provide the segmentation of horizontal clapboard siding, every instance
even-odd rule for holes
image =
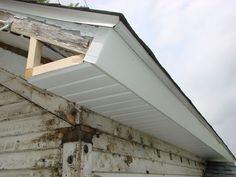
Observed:
[[[49,177],[61,176],[62,159],[61,138],[58,133],[57,129],[70,126],[69,124],[62,120],[25,99],[6,88],[0,85],[0,177],[40,177],[44,176]]]
[[[158,175],[159,174],[178,176],[190,176],[201,177],[203,173],[204,167],[202,166],[198,166],[194,163],[190,162],[186,159],[182,161],[175,155],[170,156],[169,153],[162,152],[161,151],[159,155],[156,150],[152,148],[144,147],[140,145],[123,140],[114,137],[112,138],[106,135],[100,135],[102,136],[93,140],[93,145],[89,144],[86,145],[89,146],[89,152],[87,153],[83,152],[81,163],[85,170],[89,168],[91,175],[97,175],[103,177],[109,176],[109,174],[112,174],[125,177],[125,176],[138,174],[141,176]]]
[[[53,177],[58,176],[59,173],[57,171],[53,171],[48,169],[32,170],[27,170],[23,169],[25,170],[10,170],[12,171],[6,170],[1,170],[0,177],[7,177],[5,176],[10,177]]]
[[[82,108],[80,113],[81,123],[97,130],[97,134],[92,139],[92,144],[79,141],[62,144],[61,128],[71,127],[71,125],[49,112],[33,103],[33,102],[23,98],[7,88],[0,86],[0,98],[2,98],[0,106],[0,177],[32,177],[47,176],[52,177],[71,176],[71,170],[75,169],[73,173],[83,176],[90,177],[98,176],[105,177],[109,174],[113,175],[117,174],[125,176],[135,174],[157,176],[164,175],[201,177],[205,168],[203,160],[172,145],[168,145],[163,142],[150,137],[139,131],[130,128],[108,118],[99,115]],[[75,155],[76,160],[73,168],[68,167],[68,157]],[[109,108],[103,110],[109,112]],[[84,149],[86,144],[88,151]]]
[[[162,151],[155,149],[155,148],[142,145],[141,144],[111,136],[111,135],[104,134],[100,134],[98,137],[94,137],[93,140],[93,149],[94,151],[111,153],[112,154],[116,154],[126,156],[130,156],[134,158],[138,158],[147,160],[151,161],[155,161],[168,164],[175,166],[190,168],[199,170],[200,172],[203,171],[204,167],[203,165],[198,163],[195,161],[185,158],[184,157],[180,158],[181,157],[170,152]]]
[[[205,164],[204,160],[188,152],[150,136],[144,133],[129,127],[85,109],[81,114],[81,123],[97,129],[97,135],[93,137],[92,144],[84,143],[82,141],[82,147],[88,147],[88,150],[82,151],[81,160],[81,166],[83,167],[82,174],[90,174],[93,176],[106,177],[110,175],[115,177],[124,176],[133,176],[137,175],[142,176],[149,176],[172,175],[173,177],[186,176],[202,177],[205,168]]]

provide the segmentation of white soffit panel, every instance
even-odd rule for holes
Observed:
[[[93,40],[82,64],[34,76],[27,81],[41,88],[46,89],[69,100],[77,103],[108,117],[152,135],[205,158],[210,159],[219,159],[233,161],[233,157],[215,137],[186,107],[165,85],[153,72],[123,40],[113,29],[105,29],[100,35],[96,36]]]
[[[209,158],[219,157],[219,155],[206,145],[200,141],[190,133],[174,122],[169,119],[152,106],[144,101],[139,97],[137,96],[131,91],[108,75],[103,72],[94,65],[86,62],[82,64],[35,76],[29,79],[29,82],[41,88],[46,89],[63,97],[71,101],[76,102],[92,110],[132,127],[167,141],[177,146],[204,157]],[[179,141],[180,138],[185,142]]]

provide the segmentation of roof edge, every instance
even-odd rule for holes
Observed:
[[[86,8],[82,8],[80,7],[74,8],[66,6],[60,6],[53,4],[34,3],[17,0],[10,0],[8,1],[0,1],[0,9],[6,9],[8,10],[16,13],[29,15],[34,16],[39,16],[44,18],[48,18],[61,21],[65,21],[75,23],[79,23],[97,26],[112,27],[113,27],[119,22],[121,14],[120,13],[110,12],[99,10],[94,10]],[[56,14],[52,13],[51,14],[52,10],[58,10],[59,7],[61,12]],[[25,6],[26,2],[29,5]]]
[[[114,27],[116,31],[121,35],[119,36],[124,36],[124,33],[129,33],[134,36],[134,37],[140,45],[139,47],[137,44],[131,45],[130,44],[135,41],[130,40],[126,35],[126,37],[122,37],[129,45],[143,60],[152,70],[156,74],[158,78],[160,78],[167,87],[173,93],[195,116],[208,130],[218,141],[219,143],[223,145],[226,150],[227,150],[234,160],[236,162],[236,158],[222,139],[204,117],[198,110],[191,100],[190,100],[182,90],[172,78],[170,75],[164,68],[157,59],[153,52],[151,50],[144,42],[136,33],[132,28],[124,16],[123,17],[121,16],[120,20],[123,24],[125,26],[123,26],[119,23]],[[147,55],[144,54],[140,49],[141,46],[145,51]],[[161,70],[163,73],[162,75],[160,72]],[[153,65],[154,62],[157,65]],[[123,28],[127,28],[127,30],[125,29]],[[131,47],[134,46],[136,47]]]
[[[23,2],[19,0],[11,0],[9,1],[1,1],[0,6],[8,9],[15,12],[27,14],[49,18],[57,20],[68,21],[68,18],[72,19],[68,22],[77,23],[83,23],[93,25],[108,27],[113,27],[120,35],[124,35],[124,34],[133,36],[136,44],[132,47],[136,52],[145,62],[152,70],[153,72],[158,73],[162,72],[161,79],[163,82],[175,95],[196,117],[208,130],[229,153],[234,161],[236,161],[235,157],[224,142],[216,132],[213,127],[209,124],[202,114],[200,113],[192,102],[181,89],[172,78],[169,73],[165,70],[159,62],[154,54],[151,50],[143,41],[137,34],[130,25],[126,19],[123,14],[114,12],[84,8],[73,8],[65,6],[60,6],[53,4],[41,4],[29,2]],[[46,12],[49,8],[61,8],[61,12],[59,16],[57,15],[52,15],[51,11],[48,13],[41,13]],[[42,7],[39,9],[40,13],[35,13],[35,8],[40,8],[38,7]],[[25,3],[31,5],[31,8],[25,7]],[[143,49],[141,53],[137,51],[140,47]],[[70,16],[64,14],[70,11],[70,15]],[[123,38],[127,43],[127,38]],[[78,16],[79,11],[81,13],[79,17]],[[92,21],[88,21],[92,18]],[[157,75],[159,78],[161,76]],[[122,28],[122,24],[124,25]],[[155,65],[152,64],[155,63]]]

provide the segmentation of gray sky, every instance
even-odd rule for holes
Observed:
[[[236,0],[147,0],[143,1],[127,0],[87,0],[87,4],[91,8],[122,12],[126,17],[138,35],[142,38],[155,54],[160,62],[186,94],[193,102],[198,109],[214,128],[233,152],[236,154],[236,141],[235,137],[236,131]],[[84,1],[68,0],[60,0],[61,3],[76,2],[80,2],[84,5]],[[57,0],[52,1],[57,3]]]

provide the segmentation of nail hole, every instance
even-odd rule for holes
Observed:
[[[173,160],[173,157],[171,152],[169,155],[170,156],[170,160]]]
[[[89,150],[87,145],[84,145],[84,153],[88,153]]]
[[[161,157],[160,152],[161,151],[157,149],[156,151],[157,153],[158,158],[160,158]]]
[[[68,156],[67,160],[68,164],[72,164],[73,162],[73,156],[71,155],[69,156]]]

